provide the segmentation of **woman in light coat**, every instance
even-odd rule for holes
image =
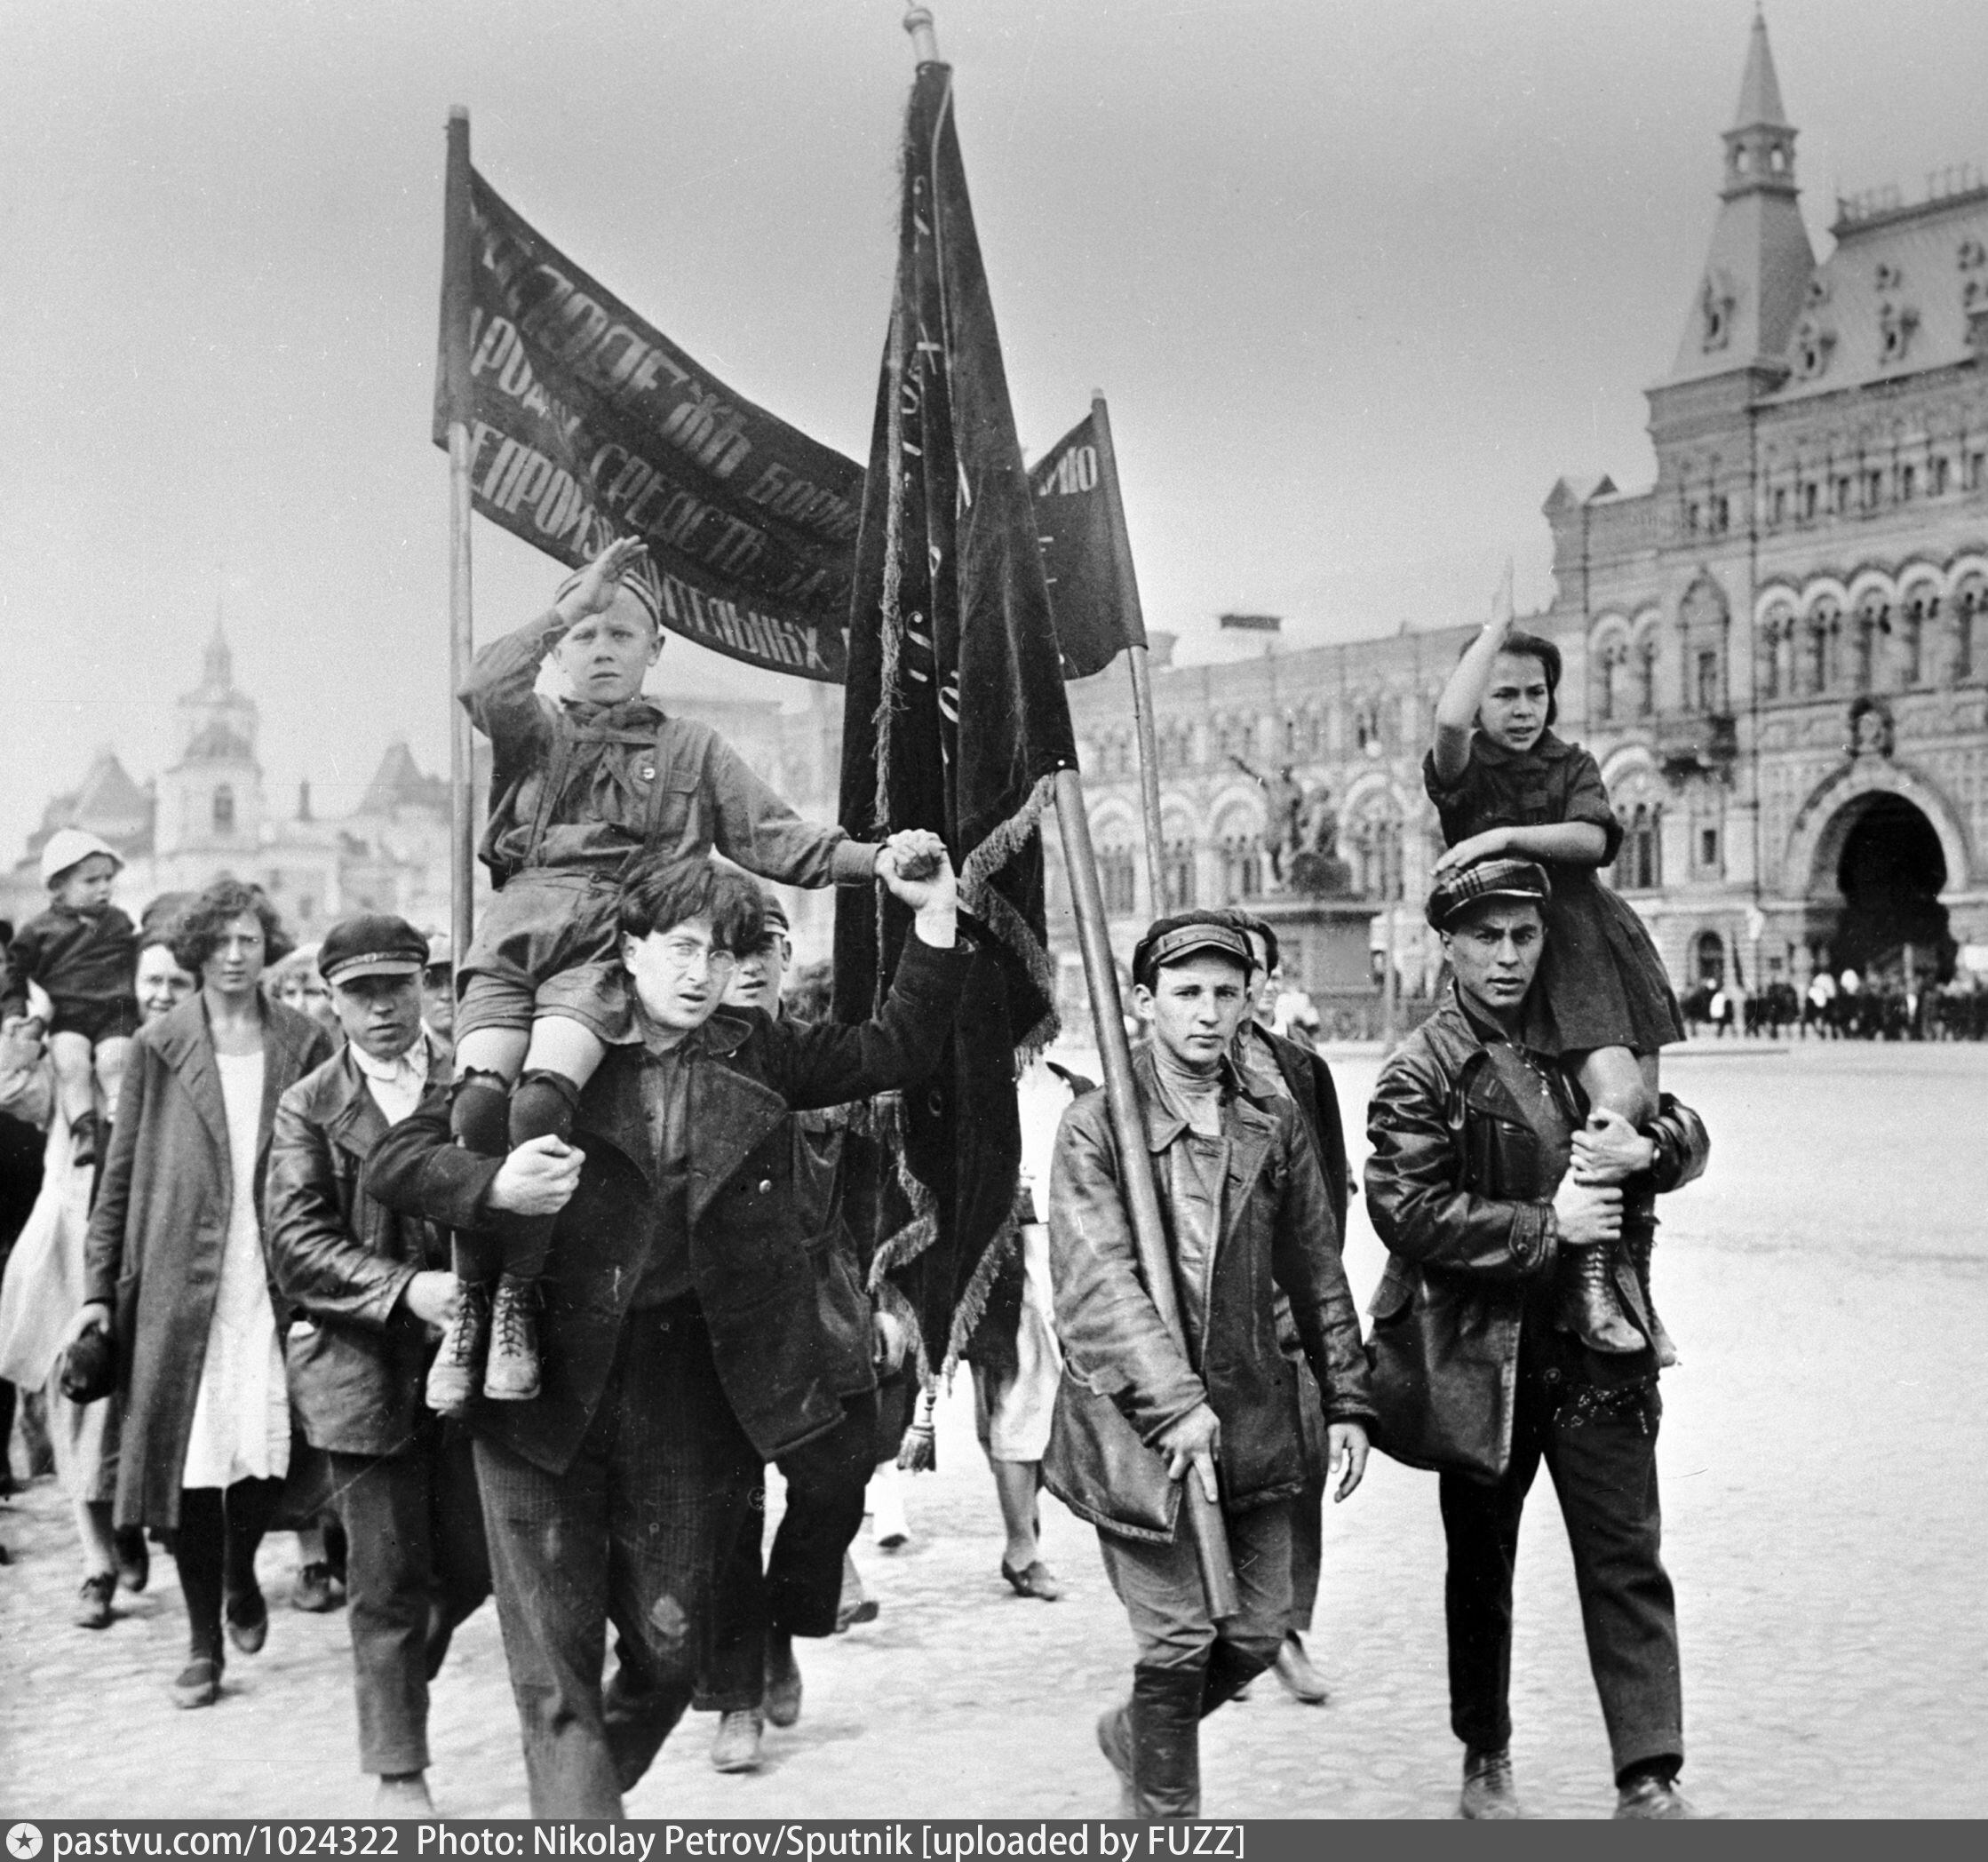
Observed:
[[[175,959],[202,982],[197,994],[139,1035],[127,1067],[111,1145],[88,1236],[84,1307],[72,1330],[109,1325],[115,1343],[123,1412],[115,1522],[171,1532],[189,1617],[190,1659],[173,1684],[179,1706],[211,1706],[220,1691],[225,1572],[241,1574],[226,1603],[227,1639],[248,1654],[266,1638],[267,1607],[253,1580],[255,1555],[288,1468],[290,1430],[278,1309],[263,1257],[258,1209],[275,1105],[284,1090],[330,1055],[330,1043],[316,1024],[265,996],[262,971],[290,948],[274,909],[259,888],[223,879],[187,905],[171,933]]]

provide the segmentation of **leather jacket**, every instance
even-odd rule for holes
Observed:
[[[1370,1108],[1371,1155],[1364,1174],[1370,1218],[1389,1253],[1388,1265],[1370,1307],[1377,1340],[1392,1327],[1412,1327],[1412,1341],[1384,1341],[1389,1357],[1417,1365],[1432,1435],[1459,1451],[1452,1465],[1501,1470],[1508,1461],[1522,1324],[1533,1292],[1549,1282],[1560,1246],[1553,1201],[1565,1168],[1564,1138],[1581,1118],[1562,1070],[1549,1059],[1537,1063],[1540,1086],[1555,1096],[1563,1142],[1549,1145],[1540,1129],[1556,1122],[1519,1104],[1507,1070],[1491,1064],[1491,1043],[1462,1007],[1452,985],[1445,1002],[1396,1051],[1381,1071]],[[1644,1130],[1657,1146],[1650,1186],[1660,1192],[1679,1189],[1704,1172],[1710,1139],[1698,1115],[1666,1094],[1658,1118]],[[1647,1350],[1609,1361],[1583,1351],[1578,1373],[1597,1384],[1655,1377],[1655,1357]],[[1648,1331],[1641,1292],[1626,1261],[1618,1260],[1617,1291]],[[1380,1444],[1390,1451],[1388,1405],[1384,1404]]]
[[[1330,1422],[1370,1420],[1372,1409],[1358,1320],[1340,1260],[1341,1236],[1315,1153],[1295,1106],[1244,1070],[1223,1114],[1229,1150],[1220,1227],[1202,1289],[1183,1291],[1182,1313],[1198,1317],[1184,1355],[1168,1336],[1147,1289],[1120,1184],[1120,1160],[1102,1090],[1073,1103],[1062,1122],[1051,1178],[1049,1225],[1056,1319],[1065,1362],[1044,1470],[1045,1484],[1074,1511],[1117,1536],[1165,1542],[1174,1536],[1181,1491],[1150,1444],[1172,1423],[1205,1400],[1221,1421],[1218,1461],[1224,1508],[1237,1512],[1297,1494],[1304,1476],[1296,1369],[1277,1348],[1274,1307],[1278,1289],[1286,1294]],[[1133,1069],[1151,1153],[1163,1153],[1183,1128],[1157,1093],[1150,1049],[1134,1055]],[[1179,1253],[1163,1188],[1169,1252]]]
[[[390,1126],[347,1048],[290,1088],[277,1105],[265,1202],[265,1247],[277,1289],[306,1323],[290,1326],[284,1350],[291,1393],[307,1441],[321,1449],[365,1455],[407,1453],[421,1444],[427,1417],[421,1389],[433,1345],[426,1325],[407,1309],[402,1295],[416,1272],[449,1267],[448,1240],[426,1221],[394,1213],[361,1190],[366,1158]],[[431,1091],[446,1084],[450,1068],[446,1051],[431,1042],[427,1080]]]
[[[971,960],[966,946],[937,948],[907,938],[889,998],[877,1019],[861,1025],[800,1024],[751,1010],[719,1009],[684,1058],[691,1072],[688,1206],[690,1268],[720,1381],[741,1426],[763,1460],[773,1460],[841,1421],[844,1398],[873,1389],[871,1314],[839,1221],[823,1230],[820,1186],[796,1184],[799,1143],[790,1112],[842,1103],[915,1083],[937,1064]],[[657,1158],[640,1088],[641,1047],[614,1046],[581,1094],[573,1142],[584,1154],[577,1190],[556,1219],[542,1288],[542,1395],[530,1404],[472,1403],[471,1428],[551,1473],[567,1470],[607,1389],[619,1335],[649,1253],[656,1216]],[[380,1141],[366,1167],[365,1189],[390,1206],[458,1229],[490,1227],[489,1190],[501,1162],[454,1146],[445,1100],[435,1094]]]

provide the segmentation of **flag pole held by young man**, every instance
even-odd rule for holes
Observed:
[[[451,928],[455,957],[458,963],[469,947],[473,933],[474,861],[473,743],[470,716],[455,696],[466,680],[473,653],[471,554],[471,456],[470,451],[472,262],[470,124],[466,108],[457,105],[449,110],[447,130],[444,256],[436,421],[444,430],[449,464],[450,597],[450,664]]]
[[[904,356],[903,380],[897,380],[887,355],[878,432],[884,450],[873,449],[872,483],[866,495],[865,529],[871,549],[883,545],[891,570],[879,577],[884,619],[923,600],[935,611],[943,605],[936,586],[921,594],[918,577],[924,563],[976,580],[960,601],[957,717],[961,733],[955,760],[963,774],[979,767],[1013,770],[1018,758],[969,755],[964,730],[988,720],[1013,715],[1014,708],[978,704],[963,675],[969,662],[986,678],[1008,680],[1022,718],[1024,762],[1044,769],[1059,818],[1112,1123],[1141,1273],[1158,1315],[1184,1357],[1187,1343],[1126,1043],[1101,892],[1062,694],[1060,666],[1053,672],[1055,639],[1030,510],[1002,505],[1003,498],[1029,496],[1006,402],[1006,388],[961,179],[957,202],[928,196],[925,213],[905,220],[905,235],[924,242],[957,238],[959,246],[937,251],[939,265],[963,264],[957,293],[922,298],[940,325],[950,365],[927,377],[925,353],[907,357],[903,336],[909,307],[901,296],[894,310],[893,356]],[[852,612],[850,700],[845,724],[845,805],[860,818],[867,812],[866,789],[894,787],[887,763],[906,752],[899,734],[909,730],[916,705],[897,719],[889,744],[879,742],[875,718],[890,715],[894,689],[911,698],[911,687],[891,685],[893,667],[919,683],[925,648],[944,643],[950,627],[934,625],[929,634],[900,633],[905,656],[886,651],[887,640],[858,646],[855,625],[869,610],[865,573],[860,567],[858,605]],[[1221,1514],[1191,1470],[1182,1484],[1181,1500],[1213,1618],[1233,1617],[1240,1607]],[[974,532],[983,542],[961,541],[965,553],[955,562],[946,548],[906,548],[906,530],[914,517],[904,481],[918,479],[926,521],[942,521],[958,484],[969,487],[977,501]],[[984,884],[963,887],[969,910],[978,895],[997,942],[1018,918],[998,893],[998,869],[984,866],[986,848],[997,840],[1014,847],[1013,817],[972,846],[955,848],[967,875],[984,869]],[[977,435],[975,460],[926,483],[938,450],[950,450],[950,405],[955,375],[961,393],[982,396],[965,430]],[[862,921],[846,908],[838,911],[838,972],[850,958],[853,975],[838,977],[839,996],[862,969],[878,973],[881,944],[866,949]],[[914,4],[904,18],[921,66],[920,85],[939,61],[930,12]],[[952,355],[955,319],[983,316],[971,367]],[[978,449],[997,424],[1015,470],[1001,470]],[[1003,565],[983,561],[974,553],[997,533],[1012,537]],[[950,135],[950,80],[933,133],[938,149]],[[997,653],[989,636],[974,644],[973,629],[1006,626],[1006,646]],[[907,159],[907,189],[923,185],[922,152]],[[925,682],[943,690],[950,670],[941,659]],[[918,446],[909,447],[903,423],[919,420]],[[896,826],[879,805],[874,828]],[[996,605],[987,592],[997,582],[1005,592]],[[1041,730],[1040,744],[1026,742],[1032,726]],[[948,235],[949,214],[958,218],[959,231]],[[888,523],[877,521],[885,504],[890,506]],[[962,816],[972,804],[970,798],[955,803]],[[1012,808],[1017,798],[1005,794],[1000,807]],[[1055,755],[1034,752],[1054,741]],[[942,161],[931,172],[944,183]],[[906,289],[902,251],[900,292]]]
[[[1137,1096],[1079,773],[1072,768],[1057,774],[1055,802],[1115,1139],[1121,1166],[1123,1190],[1148,1293],[1173,1342],[1186,1356],[1185,1333],[1146,1140],[1146,1126]],[[1181,1498],[1211,1615],[1217,1621],[1239,1613],[1240,1601],[1220,1506],[1209,1499],[1192,1468],[1183,1478]]]

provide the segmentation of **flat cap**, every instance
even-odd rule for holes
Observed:
[[[366,913],[342,919],[327,933],[316,955],[319,973],[328,985],[366,975],[411,975],[420,973],[428,965],[428,940],[402,919],[389,914]]]
[[[1551,895],[1551,882],[1546,869],[1536,862],[1500,855],[1483,859],[1463,867],[1444,871],[1432,887],[1425,911],[1427,922],[1438,931],[1445,930],[1461,910],[1485,899],[1524,900],[1543,906]]]
[[[1197,914],[1182,918],[1164,919],[1152,924],[1136,946],[1133,959],[1133,983],[1149,987],[1160,969],[1203,952],[1230,958],[1247,975],[1253,966],[1253,951],[1244,934],[1233,927],[1211,922],[1204,916]]]

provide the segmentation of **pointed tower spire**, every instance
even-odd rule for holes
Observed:
[[[1731,128],[1725,132],[1726,177],[1722,196],[1729,200],[1749,191],[1771,191],[1794,195],[1794,145],[1796,131],[1786,120],[1762,12],[1755,10],[1738,104]]]
[[[1816,264],[1799,205],[1794,162],[1795,128],[1786,120],[1763,16],[1755,12],[1734,123],[1723,133],[1724,163],[1720,207],[1701,280],[1695,290],[1668,385],[1753,370],[1785,370],[1784,356]]]
[[[225,635],[225,602],[227,574],[225,561],[218,565],[214,633],[203,654],[203,688],[217,693],[232,691],[232,653]]]
[[[1788,127],[1770,50],[1762,11],[1756,5],[1739,101],[1733,125],[1735,131],[1758,126]]]
[[[232,651],[226,637],[224,625],[218,608],[216,625],[213,636],[204,650],[202,684],[203,688],[220,695],[233,690]]]

